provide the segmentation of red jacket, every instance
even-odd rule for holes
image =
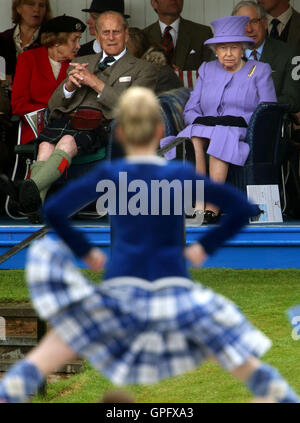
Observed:
[[[66,77],[66,72],[70,62],[63,62],[57,80],[55,79],[48,56],[47,48],[43,47],[28,50],[18,55],[16,71],[13,84],[11,101],[12,113],[23,117],[25,114],[48,106],[48,102],[53,93],[58,86]],[[28,123],[24,120],[22,128],[21,144],[26,144],[35,137]]]

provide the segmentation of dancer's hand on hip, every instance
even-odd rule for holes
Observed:
[[[99,271],[103,269],[107,260],[106,256],[100,249],[96,248],[92,248],[87,255],[83,257],[83,261],[87,264],[88,267],[95,271]]]
[[[184,253],[185,257],[190,261],[193,266],[200,266],[205,262],[208,257],[208,256],[205,251],[201,244],[197,243],[195,243],[185,248]]]

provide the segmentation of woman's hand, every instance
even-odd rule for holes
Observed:
[[[92,248],[87,255],[83,257],[83,260],[86,264],[90,268],[95,271],[99,271],[103,269],[107,260],[106,255],[102,253],[100,249],[96,248]]]
[[[190,261],[193,266],[200,266],[205,262],[208,257],[208,256],[205,251],[201,244],[197,243],[195,243],[185,248],[184,253],[185,257]]]

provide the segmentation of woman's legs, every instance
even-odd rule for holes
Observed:
[[[195,162],[196,171],[204,175],[206,174],[206,157],[205,148],[207,147],[208,141],[208,140],[204,138],[192,137],[191,140],[193,144],[195,152],[195,156],[196,164]]]
[[[224,183],[226,180],[228,172],[229,164],[215,157],[211,156],[209,158],[209,177],[215,182]],[[206,203],[206,207],[205,208],[206,210],[210,210],[216,214],[217,216],[219,212],[219,209],[214,205],[210,203]]]
[[[12,367],[0,382],[0,402],[25,402],[28,397],[35,394],[43,383],[48,375],[57,370],[64,364],[77,356],[69,346],[58,336],[54,330],[51,330],[41,341],[37,347],[30,351],[24,360],[20,361]]]
[[[205,150],[208,144],[208,140],[204,138],[192,137],[191,140],[193,144],[195,153],[195,158],[196,162],[195,163],[196,171],[201,174],[206,175],[206,155]],[[204,209],[204,204],[202,203],[197,203],[195,206],[195,210],[198,210],[203,211]]]

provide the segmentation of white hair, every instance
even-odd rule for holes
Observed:
[[[240,44],[242,48],[243,52],[247,49],[251,47],[252,45],[252,43],[242,42],[235,42],[237,43],[232,42],[235,44]],[[213,44],[209,44],[208,46],[213,52],[215,55],[218,46],[221,44],[227,44],[225,41],[224,43],[217,44],[219,43]]]

